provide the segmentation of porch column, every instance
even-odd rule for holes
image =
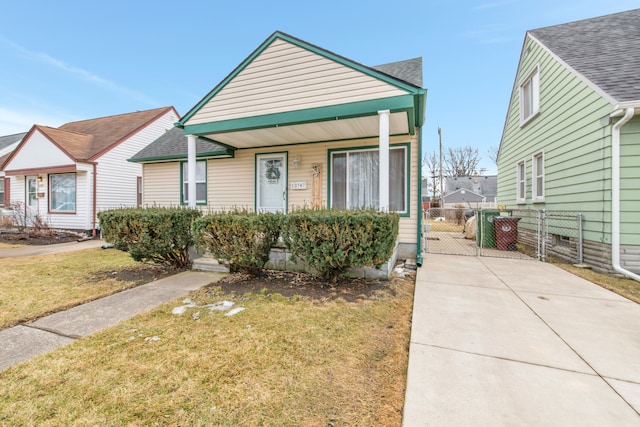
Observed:
[[[196,135],[187,135],[188,143],[188,163],[187,161],[188,175],[187,179],[188,185],[188,192],[187,196],[189,208],[196,208]]]
[[[390,110],[382,110],[378,111],[379,117],[379,196],[380,210],[384,212],[389,212],[389,138],[390,126],[389,124]]]

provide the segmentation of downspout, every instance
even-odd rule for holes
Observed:
[[[97,165],[95,162],[93,165],[93,200],[92,229],[92,238],[96,238],[96,233],[97,201]]]
[[[622,126],[634,117],[635,111],[635,107],[629,107],[624,109],[624,116],[612,127],[612,265],[613,269],[627,277],[640,281],[640,276],[623,268],[620,263],[620,135]],[[622,110],[618,110],[612,114],[612,116],[619,115]]]
[[[421,125],[418,129],[418,192],[417,215],[417,244],[416,265],[420,267],[423,263],[422,248],[422,241],[423,237],[422,232],[422,219],[423,215],[422,210],[422,140],[422,128]]]

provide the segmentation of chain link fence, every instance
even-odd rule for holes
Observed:
[[[582,263],[582,215],[576,212],[568,212],[521,209],[480,209],[474,210],[462,208],[432,208],[424,211],[423,232],[423,248],[426,253],[433,253],[476,256],[545,260],[550,255],[575,263]]]

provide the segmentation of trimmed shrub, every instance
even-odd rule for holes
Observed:
[[[295,257],[302,259],[310,267],[316,270],[322,277],[335,283],[340,275],[351,267],[368,266],[379,266],[390,258],[395,245],[398,233],[399,215],[394,213],[389,214],[370,210],[322,210],[306,209],[293,212],[283,217],[282,226],[282,235],[285,244]]]
[[[245,211],[231,211],[207,215],[197,219],[192,225],[197,248],[208,250],[214,257],[223,259],[229,262],[230,272],[241,271],[256,274],[268,261],[271,248],[277,242],[280,232],[281,215],[269,213],[261,214]]]
[[[131,257],[137,261],[169,265],[179,269],[190,266],[189,249],[194,243],[191,227],[193,220],[202,215],[198,210],[183,208],[146,208],[142,209],[124,208],[100,212],[98,216],[104,240],[113,244],[115,248],[130,253]]]

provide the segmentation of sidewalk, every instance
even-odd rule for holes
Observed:
[[[639,426],[640,420],[640,305],[549,264],[533,261],[429,254],[417,275],[403,426]]]
[[[28,245],[16,248],[0,249],[0,258],[12,258],[38,256],[87,249],[100,247],[106,243],[102,240],[98,239],[93,239],[80,242],[75,242],[61,243],[49,245],[38,245],[30,246]]]
[[[41,318],[33,322],[20,325],[0,331],[0,371],[14,365],[72,342],[76,339],[109,327],[138,314],[175,299],[221,278],[223,273],[187,271],[175,275],[117,293],[107,297]]]

